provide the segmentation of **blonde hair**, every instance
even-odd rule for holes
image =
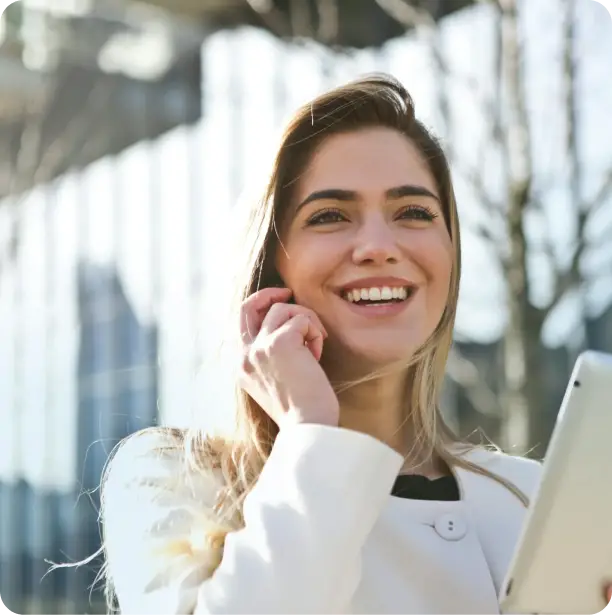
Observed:
[[[462,453],[471,447],[457,438],[445,423],[438,404],[452,340],[459,290],[461,263],[460,235],[456,202],[448,163],[440,144],[416,117],[412,99],[402,84],[387,75],[375,75],[360,79],[326,92],[298,110],[284,132],[263,197],[249,212],[246,231],[241,240],[244,258],[236,281],[235,320],[242,302],[258,289],[278,285],[280,280],[275,267],[275,254],[280,244],[278,232],[297,181],[318,146],[331,135],[375,127],[391,128],[403,134],[419,149],[435,181],[442,201],[445,221],[454,249],[454,258],[447,305],[434,332],[407,364],[387,368],[408,370],[406,420],[412,420],[419,450],[438,455],[450,468],[459,467],[492,478],[516,495],[525,506],[529,500],[517,487],[505,479],[467,460]],[[223,475],[224,482],[216,508],[220,530],[213,538],[221,560],[224,533],[243,524],[242,509],[243,501],[255,484],[274,444],[279,429],[266,412],[236,384],[236,427],[233,435],[223,438],[211,438],[202,429],[194,428],[182,433],[173,432],[175,446],[192,470],[209,472],[213,467]],[[107,576],[107,600],[112,603],[112,580]],[[380,372],[363,378],[359,382],[380,377]]]

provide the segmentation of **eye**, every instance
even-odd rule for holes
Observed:
[[[423,221],[430,222],[439,216],[438,213],[425,206],[417,205],[412,205],[403,209],[398,215],[398,219]]]
[[[335,223],[338,222],[346,221],[346,218],[342,212],[336,209],[329,208],[320,211],[311,216],[306,222],[306,226],[311,226]]]

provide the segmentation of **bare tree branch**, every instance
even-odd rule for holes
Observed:
[[[598,212],[607,202],[607,198],[612,192],[612,166],[611,166],[594,198],[583,205],[582,209],[589,211],[593,214]]]
[[[531,138],[529,130],[529,120],[526,103],[525,83],[522,60],[524,52],[519,30],[517,0],[500,0],[501,12],[501,23],[505,63],[504,77],[508,93],[509,126],[505,133],[508,155],[508,168],[511,174],[511,183],[515,184],[514,192],[528,197],[533,169],[531,157]],[[529,200],[525,198],[513,202],[522,209]]]
[[[577,239],[576,244],[569,267],[558,274],[554,292],[548,307],[549,311],[555,308],[558,303],[562,300],[566,293],[574,288],[578,288],[581,284],[582,274],[580,269],[582,258],[588,246],[586,235],[586,226],[590,218],[589,211],[581,209],[578,214],[577,227],[576,235]],[[612,224],[608,224],[600,236],[602,239],[601,244],[598,242],[594,242],[592,247],[598,247],[605,244],[605,240],[610,241],[610,233],[612,233]]]
[[[568,291],[578,286],[581,278],[580,271],[580,265],[583,254],[585,250],[586,242],[582,239],[578,241],[574,250],[570,265],[566,270],[560,272],[557,278],[553,295],[546,311],[552,311],[558,304]],[[580,237],[584,236],[584,228],[587,217],[581,216],[578,223],[578,229],[581,234]]]
[[[563,271],[559,266],[558,258],[555,252],[555,244],[550,235],[548,233],[541,244],[531,244],[531,250],[535,252],[539,251],[546,257],[549,266],[553,274],[555,282],[563,275]],[[542,225],[546,228],[545,224]]]
[[[375,0],[378,6],[392,18],[407,29],[422,29],[428,31],[433,38],[438,30],[438,26],[432,14],[425,9],[413,5],[407,0]],[[478,97],[478,102],[483,108],[483,116],[488,117],[491,113],[493,101],[484,100],[479,96],[478,87],[478,82],[464,76],[462,78],[451,71],[445,58],[439,40],[434,39],[434,44],[429,45],[433,59],[439,73],[448,78],[452,75],[453,79],[461,82],[470,92]],[[491,0],[479,0],[486,3]]]
[[[499,19],[503,49],[503,69],[502,74],[507,93],[508,117],[508,125],[505,131],[504,151],[506,160],[508,197],[507,222],[509,241],[509,254],[506,271],[510,301],[510,319],[517,318],[517,322],[508,324],[511,330],[520,331],[524,323],[520,322],[520,305],[526,304],[529,293],[529,279],[527,275],[527,244],[524,226],[524,214],[529,201],[533,171],[528,117],[526,105],[522,64],[523,51],[520,38],[516,0],[500,0],[501,12]]]
[[[500,259],[505,258],[502,247],[500,238],[493,233],[490,226],[489,226],[484,222],[480,221],[476,222],[471,222],[463,221],[462,226],[466,228],[471,233],[477,236],[488,244],[492,248],[495,250],[496,255],[498,255]]]
[[[577,135],[579,123],[575,87],[577,76],[577,60],[575,48],[576,33],[575,0],[568,0],[564,31],[564,73],[567,126],[566,140],[570,170],[570,197],[577,209],[577,223],[575,247],[569,267],[563,271],[557,271],[556,287],[548,309],[553,309],[570,289],[579,287],[583,276],[580,268],[583,255],[589,246],[586,235],[587,224],[607,203],[608,196],[612,193],[612,167],[607,173],[595,196],[591,200],[585,201],[580,193],[581,177],[581,168],[578,154]],[[612,232],[612,224],[600,234],[601,241],[596,240],[592,243],[592,247],[603,245]]]
[[[608,244],[612,244],[612,218],[600,229],[597,237],[592,240],[591,245],[592,248],[597,249],[603,247]]]
[[[577,140],[578,114],[576,100],[575,84],[577,71],[575,55],[575,31],[574,4],[573,0],[567,0],[567,9],[565,13],[565,20],[563,36],[564,44],[564,52],[563,56],[566,121],[566,144],[568,156],[570,197],[575,206],[581,202],[580,186],[581,178],[581,171],[578,150]]]
[[[530,280],[528,275],[527,242],[525,231],[525,213],[530,202],[533,173],[530,126],[526,103],[524,68],[524,44],[520,32],[517,0],[499,0],[497,5],[502,54],[502,70],[500,75],[503,85],[506,121],[503,128],[503,151],[506,174],[507,204],[508,256],[505,272],[508,303],[508,317],[503,342],[504,353],[503,372],[503,394],[504,418],[500,437],[504,446],[517,445],[522,449],[529,441],[531,420],[529,414],[528,378],[528,360],[531,355],[530,344],[540,344],[540,330],[529,330],[529,314]]]
[[[576,243],[570,265],[565,271],[557,271],[557,278],[549,310],[552,310],[571,288],[576,287],[580,284],[580,265],[586,246],[585,231],[589,216],[589,208],[583,206],[580,192],[581,178],[581,171],[578,151],[577,138],[578,116],[575,86],[577,70],[575,48],[576,33],[574,0],[567,0],[565,15],[563,36],[564,50],[563,60],[564,66],[563,78],[565,93],[566,125],[566,145],[569,170],[569,182],[570,198],[577,208],[577,220]]]
[[[494,215],[498,222],[505,224],[506,216],[506,212],[503,203],[495,201],[490,195],[484,184],[484,180],[483,173],[477,171],[473,169],[466,169],[462,164],[460,160],[457,160],[454,165],[456,172],[463,177],[465,181],[469,183],[474,189],[483,206],[485,207],[487,211]]]

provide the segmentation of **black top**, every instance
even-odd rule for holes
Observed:
[[[421,500],[448,501],[456,501],[460,500],[460,495],[458,486],[455,477],[451,475],[432,480],[424,476],[418,475],[399,475],[396,480],[391,495],[399,498]]]

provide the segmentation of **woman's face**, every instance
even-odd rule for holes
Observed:
[[[326,351],[350,353],[379,366],[410,357],[430,336],[440,320],[447,302],[453,262],[453,248],[434,179],[417,148],[399,132],[382,127],[331,136],[322,143],[300,178],[281,233],[282,243],[276,255],[276,266],[284,282],[293,292],[296,303],[306,306],[318,314],[329,334]]]

